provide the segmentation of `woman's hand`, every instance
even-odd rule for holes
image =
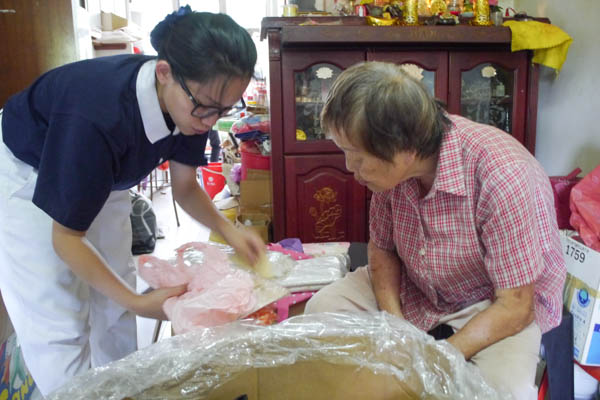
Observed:
[[[232,224],[228,224],[221,233],[224,239],[235,249],[236,253],[244,259],[250,266],[255,266],[258,262],[265,254],[265,244],[261,238],[253,231],[244,227],[236,228]]]
[[[157,289],[153,290],[145,294],[137,295],[135,299],[134,303],[131,307],[131,311],[138,315],[143,317],[164,320],[168,319],[165,314],[162,307],[165,301],[169,298],[181,295],[187,291],[187,284],[177,286]]]

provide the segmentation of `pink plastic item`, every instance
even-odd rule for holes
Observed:
[[[279,300],[275,302],[275,306],[277,311],[277,322],[280,322],[288,318],[289,314],[289,310],[291,306],[306,300],[310,299],[316,291],[309,291],[305,292],[300,292],[294,293]]]
[[[177,249],[175,260],[170,262],[149,255],[141,256],[138,261],[140,276],[153,288],[167,287],[188,283],[188,291],[181,296],[168,299],[163,305],[163,310],[171,321],[175,334],[184,333],[196,328],[216,326],[233,321],[253,311],[257,304],[257,299],[254,293],[255,283],[249,272],[234,268],[230,265],[227,255],[218,248],[205,243],[194,242],[185,244]]]
[[[570,224],[577,230],[583,241],[587,246],[597,251],[600,251],[600,164],[587,175],[577,184],[571,190],[570,206],[571,210]]]
[[[270,243],[272,244],[267,245],[267,249],[271,251],[274,251],[282,253],[288,255],[293,259],[296,260],[300,260],[313,258],[313,256],[311,255],[299,252],[289,249],[285,248],[279,244],[275,243]]]
[[[572,188],[582,179],[576,176],[581,172],[581,168],[577,168],[566,176],[553,176],[549,177],[553,192],[557,221],[559,229],[573,229],[569,221],[571,216],[570,203],[570,193]]]

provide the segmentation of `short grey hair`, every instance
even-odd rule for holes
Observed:
[[[444,133],[448,130],[451,124],[441,103],[431,96],[424,86],[405,72],[398,64],[379,62],[362,62],[347,69],[337,78],[328,94],[321,116],[321,127],[328,136],[333,132],[344,135],[352,143],[359,146],[371,154],[390,163],[396,154],[403,151],[414,151],[418,157],[424,158],[434,155],[439,151]]]

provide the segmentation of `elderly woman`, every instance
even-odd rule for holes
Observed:
[[[341,74],[330,92],[321,116],[323,128],[345,154],[347,169],[354,173],[356,180],[374,192],[370,212],[369,264],[320,291],[307,305],[307,312],[364,310],[373,311],[383,310],[402,318],[439,338],[444,338],[481,369],[491,383],[505,387],[518,399],[536,399],[535,377],[541,334],[558,325],[561,319],[563,286],[566,275],[549,181],[541,166],[523,146],[505,132],[445,112],[420,83],[410,77],[396,64],[368,62],[353,66]]]

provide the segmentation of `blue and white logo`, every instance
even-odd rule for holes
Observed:
[[[577,299],[579,304],[583,307],[588,307],[586,306],[590,303],[590,299],[588,291],[585,289],[580,289],[578,292]]]

